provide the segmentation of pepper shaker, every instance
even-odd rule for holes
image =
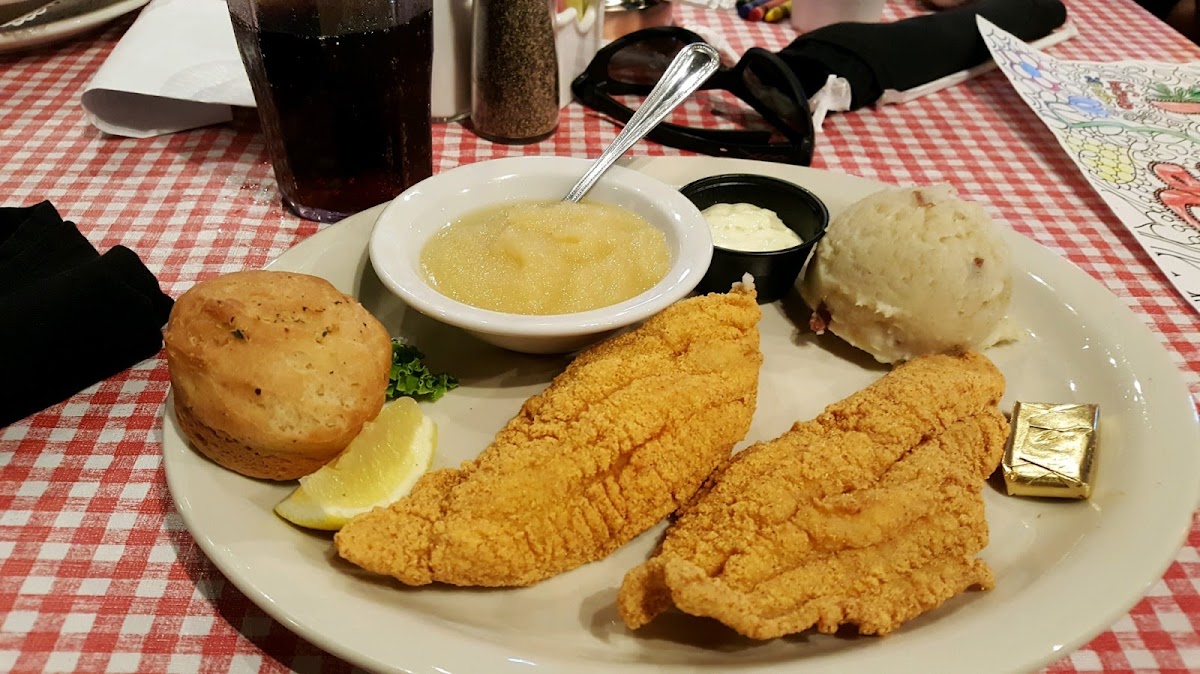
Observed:
[[[552,11],[548,0],[475,0],[473,10],[472,91],[471,119],[475,133],[490,141],[516,144],[537,142],[550,136],[557,128],[559,115],[558,67]]]

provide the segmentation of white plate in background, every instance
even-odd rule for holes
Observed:
[[[44,23],[40,20],[18,28],[0,30],[0,54],[31,49],[71,38],[97,27],[146,5],[150,0],[90,0],[77,6],[77,12],[59,19]]]

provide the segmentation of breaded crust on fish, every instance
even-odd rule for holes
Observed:
[[[974,557],[988,542],[981,490],[983,481],[998,465],[1008,433],[1008,422],[995,408],[1004,390],[1004,378],[986,357],[973,353],[960,356],[929,356],[915,359],[773,441],[757,444],[733,457],[709,479],[666,534],[656,555],[627,574],[618,595],[618,610],[629,628],[638,628],[673,606],[692,615],[713,617],[747,637],[768,639],[816,627],[831,634],[844,624],[854,624],[862,634],[884,634],[971,586],[990,590],[994,580],[987,565]]]
[[[714,294],[678,302],[636,329],[583,352],[541,394],[531,397],[476,460],[425,475],[407,498],[352,519],[334,538],[338,554],[361,567],[416,586],[436,581],[458,585],[524,586],[604,557],[684,505],[747,432],[755,409],[761,354],[757,324],[761,315],[752,288],[739,288],[728,294]]]

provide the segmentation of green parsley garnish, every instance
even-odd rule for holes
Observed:
[[[392,363],[389,376],[390,378],[385,397],[389,401],[405,396],[436,401],[448,391],[458,387],[458,381],[446,373],[432,374],[424,362],[425,356],[420,350],[397,339],[392,338]]]

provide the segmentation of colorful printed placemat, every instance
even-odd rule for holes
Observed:
[[[1200,64],[1179,64],[1142,61],[1095,62],[1059,60],[1037,51],[982,17],[976,20],[995,61],[1020,95],[1047,126],[1090,183],[1192,307],[1200,313]]]

